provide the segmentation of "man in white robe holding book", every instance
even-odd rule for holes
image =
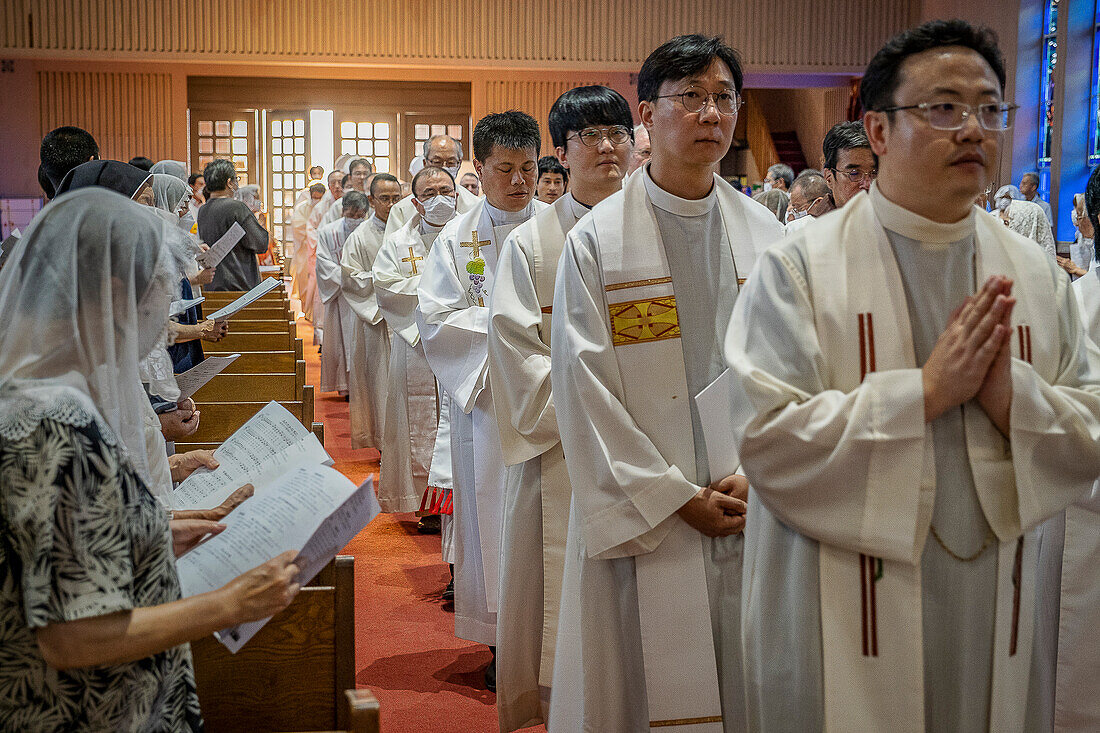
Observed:
[[[419,303],[417,294],[424,263],[439,232],[455,215],[455,183],[449,171],[428,165],[413,177],[412,185],[417,213],[402,227],[384,239],[373,266],[375,292],[379,309],[394,335],[391,345],[383,445],[384,460],[381,466],[378,496],[383,512],[412,512],[420,508],[426,491],[439,416],[436,380],[424,356],[416,315]]]
[[[390,346],[388,327],[378,306],[373,278],[373,265],[381,245],[386,221],[390,208],[400,197],[400,183],[391,174],[378,174],[371,183],[368,201],[373,212],[368,220],[348,238],[341,263],[344,274],[344,296],[357,317],[350,361],[349,386],[351,442],[354,448],[382,448]]]
[[[510,731],[545,722],[551,684],[571,492],[550,385],[550,323],[557,266],[567,233],[594,205],[621,189],[632,148],[632,113],[625,98],[605,86],[583,86],[565,92],[551,107],[548,123],[558,159],[569,170],[570,190],[533,218],[516,228],[502,246],[490,309],[489,370],[507,474],[506,478],[497,643],[498,717],[501,731]]]
[[[348,396],[348,383],[349,363],[357,320],[349,302],[343,296],[343,275],[341,259],[345,243],[357,228],[364,223],[368,207],[367,198],[363,193],[352,190],[341,197],[343,216],[337,220],[323,226],[317,232],[317,241],[315,270],[317,287],[323,304],[327,338],[321,357],[321,392],[336,392],[343,396]]]
[[[438,236],[427,259],[418,292],[422,317],[420,332],[428,363],[451,399],[450,420],[454,474],[455,568],[455,625],[457,637],[495,647],[504,473],[504,465],[487,370],[487,339],[489,306],[500,245],[512,230],[545,207],[533,201],[540,137],[536,120],[515,110],[487,115],[476,124],[473,135],[474,163],[484,186],[485,198],[465,214],[452,220]],[[486,671],[486,686],[495,690],[495,660]]]
[[[691,35],[673,38],[649,55],[638,74],[639,116],[650,135],[651,159],[570,231],[560,261],[552,313],[551,378],[558,423],[574,497],[568,536],[548,729],[553,730],[646,731],[651,727],[691,725],[689,731],[744,731],[739,608],[745,481],[732,467],[714,476],[693,397],[722,374],[721,342],[741,284],[763,249],[783,236],[775,216],[713,174],[732,141],[743,78],[736,53],[719,38]]]
[[[788,730],[1022,732],[1036,692],[1029,693],[1036,580],[1036,526],[1088,492],[1100,471],[1100,351],[1084,336],[1069,281],[1035,244],[1015,234],[972,204],[995,175],[1001,138],[1011,125],[1016,105],[1004,101],[1005,68],[993,34],[960,21],[931,21],[892,38],[872,59],[861,82],[865,129],[879,162],[877,183],[763,255],[733,313],[725,349],[734,384],[733,417],[739,455],[751,483],[743,633],[750,728],[764,732]]]

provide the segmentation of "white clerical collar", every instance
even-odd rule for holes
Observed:
[[[591,207],[581,203],[574,198],[571,192],[567,192],[563,196],[564,201],[562,205],[568,208],[574,218],[578,220],[591,210]]]
[[[653,205],[671,214],[690,217],[703,215],[710,211],[715,205],[717,201],[716,187],[713,186],[707,196],[701,199],[694,200],[681,198],[662,189],[652,178],[649,171],[649,162],[644,165],[643,181],[647,194]]]
[[[945,245],[960,242],[973,236],[975,231],[975,208],[971,207],[969,215],[956,223],[940,223],[921,216],[887,199],[881,192],[876,183],[872,184],[869,193],[875,215],[884,228],[895,233],[921,243]]]
[[[509,224],[517,224],[527,220],[533,215],[533,201],[530,201],[525,208],[519,211],[505,211],[493,206],[487,199],[484,204],[485,210],[489,215],[493,226],[497,227]]]
[[[436,225],[431,224],[422,216],[420,216],[419,231],[423,234],[438,234],[445,225],[434,226]]]
[[[386,223],[377,217],[377,215],[372,213],[372,214],[368,221],[372,227],[373,226],[376,229],[384,232],[386,228]]]

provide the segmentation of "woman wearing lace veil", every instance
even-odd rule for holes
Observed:
[[[223,526],[210,522],[172,522],[150,491],[141,415],[149,406],[138,375],[138,363],[162,336],[186,248],[179,247],[168,223],[113,192],[93,187],[60,196],[39,214],[0,275],[0,306],[11,320],[0,336],[0,640],[0,720],[11,730],[195,730],[202,729],[187,641],[233,624],[269,616],[285,607],[298,590],[292,552],[285,553],[214,592],[182,599],[173,558]]]

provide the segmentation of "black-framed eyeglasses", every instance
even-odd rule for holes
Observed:
[[[924,116],[933,129],[948,131],[955,131],[962,128],[971,115],[975,115],[980,126],[987,131],[1003,131],[1011,128],[1018,105],[1004,102],[975,105],[947,101],[888,107],[877,111],[884,112],[907,111],[915,111]]]
[[[831,170],[836,174],[845,177],[854,184],[861,184],[866,180],[874,181],[877,177],[878,171],[874,169],[870,171],[865,171],[858,169],[842,170],[827,166],[826,170]]]
[[[631,132],[628,128],[620,125],[610,126],[605,130],[591,126],[569,136],[565,139],[575,138],[579,139],[581,143],[587,147],[596,147],[605,139],[609,140],[613,145],[622,145],[630,140]]]
[[[698,86],[691,85],[682,92],[674,94],[660,95],[656,98],[668,98],[679,97],[682,105],[689,113],[696,113],[702,111],[712,99],[718,112],[724,115],[734,115],[743,103],[739,95],[735,90],[727,90],[716,92],[710,92]]]

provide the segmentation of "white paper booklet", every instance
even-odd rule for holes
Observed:
[[[181,392],[177,402],[185,400],[191,397],[215,376],[220,373],[241,355],[237,353],[224,356],[210,356],[190,369],[176,376],[176,382]]]
[[[322,522],[302,549],[296,561],[300,569],[299,582],[304,585],[314,578],[326,564],[330,561],[365,527],[381,512],[373,486],[373,479],[369,476],[340,507]],[[216,638],[234,654],[264,626],[271,617],[240,625],[215,633]]]
[[[195,306],[205,301],[205,297],[200,296],[192,299],[178,300],[172,302],[170,308],[169,316],[174,317],[180,315]]]
[[[232,249],[243,237],[245,233],[243,228],[237,221],[207,250],[198,255],[197,262],[204,268],[216,267]]]
[[[260,274],[273,274],[279,272],[283,269],[281,265],[259,265],[258,268]]]
[[[213,452],[220,465],[216,470],[198,469],[179,485],[170,496],[172,508],[181,510],[194,509],[208,509],[218,506],[237,489],[247,483],[252,483],[258,495],[271,479],[285,472],[292,464],[302,461],[312,465],[331,464],[331,459],[313,433],[309,431],[285,407],[272,400]]]
[[[740,471],[740,464],[734,439],[732,416],[733,396],[731,387],[733,376],[728,368],[694,398],[699,416],[708,455],[708,466],[712,482]]]
[[[304,585],[377,514],[367,494],[374,497],[371,478],[358,488],[337,470],[303,461],[287,468],[277,480],[267,485],[223,520],[227,528],[177,560],[177,569],[184,598],[219,589],[238,576],[288,550],[298,551],[302,569],[298,581]],[[215,635],[232,653],[238,651],[269,619],[222,630]]]
[[[210,320],[226,320],[274,289],[283,284],[275,278],[267,278],[258,285],[231,303],[206,317]]]

